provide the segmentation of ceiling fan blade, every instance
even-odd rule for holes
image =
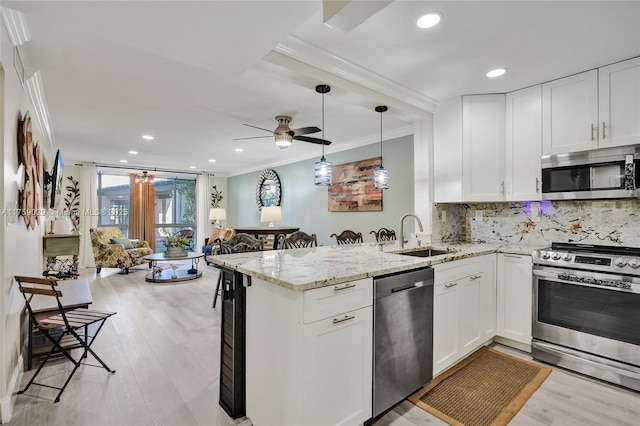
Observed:
[[[233,139],[234,141],[243,140],[253,139],[264,138],[269,138],[273,136],[255,136],[257,137],[253,137],[237,138]]]
[[[266,131],[273,134],[273,130],[266,129],[252,125],[248,124],[244,124],[242,125],[254,128],[261,130]]]
[[[329,145],[333,142],[330,141],[318,138],[309,137],[303,136],[293,136],[293,139],[302,141],[307,142],[324,145]]]
[[[320,132],[322,130],[321,129],[315,126],[310,126],[312,127],[307,127],[295,129],[291,130],[294,134],[294,136],[298,135],[302,135]]]

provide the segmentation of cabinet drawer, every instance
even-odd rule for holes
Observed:
[[[304,323],[308,323],[372,305],[373,299],[373,280],[368,278],[305,291],[303,297],[303,307]]]
[[[436,286],[440,284],[462,279],[466,277],[481,275],[483,271],[482,265],[480,259],[472,259],[465,261],[457,261],[434,266],[435,271],[434,276]]]

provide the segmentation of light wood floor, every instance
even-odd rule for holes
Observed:
[[[127,276],[114,269],[104,269],[97,278],[94,270],[84,271],[83,276],[89,279],[95,308],[117,311],[104,328],[93,347],[107,364],[118,371],[111,376],[103,369],[83,366],[78,371],[57,404],[53,404],[54,390],[34,386],[25,394],[17,396],[14,411],[10,425],[38,426],[53,425],[111,425],[115,426],[136,425],[250,425],[250,421],[232,421],[218,405],[220,305],[214,310],[211,306],[218,271],[201,262],[203,277],[196,280],[170,284],[147,283],[144,279],[149,270],[142,266],[132,269]],[[544,425],[601,425],[640,426],[640,394],[555,368],[549,377],[514,418],[511,424],[527,426]],[[405,401],[375,422],[375,426],[440,425],[444,423],[410,403]],[[59,363],[45,368],[44,375],[53,385],[63,383],[70,363]],[[528,355],[498,344],[498,349],[529,359]],[[22,387],[27,382],[34,369],[23,376]]]

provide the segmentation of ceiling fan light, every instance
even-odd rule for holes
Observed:
[[[376,189],[388,189],[389,187],[389,177],[388,170],[384,169],[381,165],[379,169],[375,171],[374,178],[374,185]]]
[[[330,186],[332,178],[332,163],[327,161],[324,156],[319,161],[315,163],[314,168],[314,173],[315,185],[320,186]]]

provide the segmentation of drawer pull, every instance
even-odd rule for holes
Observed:
[[[450,288],[455,286],[458,284],[455,282],[453,283],[445,284],[445,288]]]
[[[333,323],[334,325],[337,324],[354,319],[355,319],[355,316],[351,316],[345,315],[344,317],[339,319],[337,318],[333,318]]]
[[[469,278],[472,280],[476,280],[481,278],[483,276],[479,275],[474,275]]]
[[[338,286],[334,287],[334,292],[338,292],[344,290],[355,287],[357,285],[353,284],[348,284],[342,287],[340,287]]]

